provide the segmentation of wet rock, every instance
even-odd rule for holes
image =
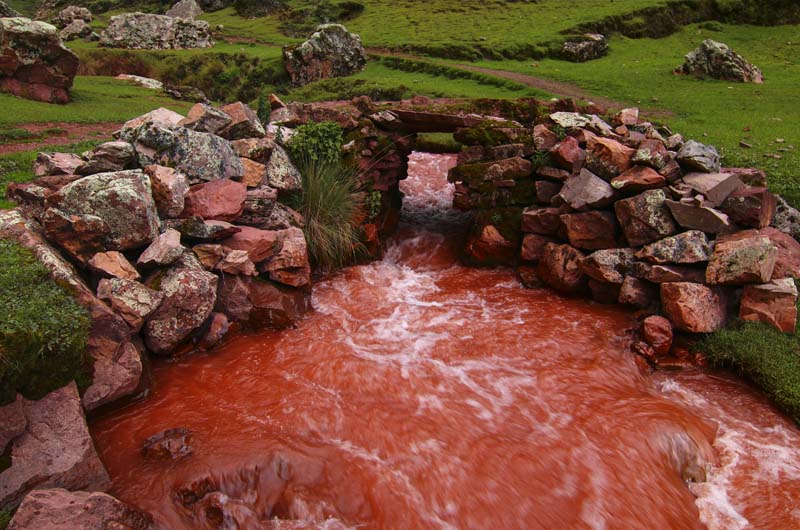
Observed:
[[[24,18],[0,18],[0,90],[23,98],[50,103],[67,103],[70,99],[69,92],[78,68],[79,61],[77,56],[64,46],[54,26],[40,21],[34,21]]]
[[[742,226],[754,228],[764,228],[771,224],[776,211],[777,205],[776,197],[765,188],[761,187],[743,187],[731,193],[721,205],[721,210],[727,214],[734,223]]]
[[[708,261],[710,252],[707,236],[702,232],[694,230],[666,238],[646,246],[637,253],[635,257],[657,264],[690,264]]]
[[[255,138],[259,138],[265,136],[265,130],[256,113],[247,105],[241,102],[238,102],[223,106],[220,110],[231,118],[231,122],[226,126],[220,130],[219,135],[229,140],[235,140]]]
[[[522,241],[520,256],[523,261],[537,262],[542,258],[545,246],[549,243],[558,243],[555,239],[535,234],[525,234]]]
[[[658,170],[662,169],[672,160],[669,152],[662,141],[654,139],[645,139],[638,147],[632,158],[633,164],[640,164],[653,169]]]
[[[123,170],[136,168],[138,162],[138,158],[135,149],[130,143],[121,141],[113,141],[101,144],[90,152],[84,153],[85,162],[75,170],[77,174],[84,175],[90,175],[98,173],[121,171]]]
[[[609,181],[632,167],[632,159],[636,151],[612,139],[608,138],[595,137],[591,138],[587,141],[586,157],[586,167],[598,176]]]
[[[269,224],[273,212],[278,205],[277,200],[278,194],[276,190],[264,185],[247,191],[243,211],[238,223],[264,229],[275,229],[269,226],[261,226]]]
[[[676,74],[692,75],[701,78],[709,77],[716,79],[741,82],[763,83],[763,75],[759,68],[747,62],[743,57],[736,53],[727,45],[707,38],[698,48],[686,55],[684,64],[675,70]]]
[[[241,227],[222,221],[204,221],[201,217],[195,216],[185,219],[169,219],[164,221],[164,226],[178,230],[182,236],[190,240],[197,241],[216,241],[228,238],[241,231]]]
[[[74,20],[62,29],[59,31],[59,37],[65,42],[74,40],[80,38],[85,38],[90,36],[93,31],[91,26],[82,20]]]
[[[565,42],[562,47],[561,54],[565,59],[574,62],[585,62],[601,58],[607,54],[609,44],[606,35],[588,33],[579,38]]]
[[[165,430],[147,438],[142,446],[141,453],[145,458],[153,460],[177,460],[189,456],[193,451],[191,444],[192,432],[185,428],[174,428]]]
[[[559,208],[550,208],[532,207],[524,210],[522,214],[522,224],[521,228],[523,233],[531,233],[548,236],[558,236],[563,234],[566,238],[566,230],[560,217],[564,212]]]
[[[39,177],[54,175],[71,175],[76,173],[77,168],[84,164],[84,160],[79,156],[74,154],[64,153],[48,153],[44,152],[38,154],[33,166],[33,170],[34,176]]]
[[[216,109],[205,103],[196,103],[189,111],[186,118],[182,119],[178,124],[182,126],[195,131],[216,134],[232,123],[232,117],[222,110]]]
[[[557,197],[557,199],[568,205],[575,210],[581,211],[604,208],[610,206],[614,201],[616,194],[609,184],[589,171],[584,169],[579,173],[581,174],[569,178],[565,183]]]
[[[465,253],[472,263],[483,265],[506,263],[512,262],[517,252],[517,248],[512,242],[505,239],[495,226],[489,224],[484,226],[476,233],[471,233],[465,248]]]
[[[580,146],[577,139],[571,136],[568,136],[554,146],[550,152],[551,158],[554,164],[561,168],[570,171],[578,170],[582,165],[586,157],[586,152]]]
[[[702,269],[697,269],[685,266],[652,264],[643,262],[634,262],[630,271],[632,276],[654,283],[680,282],[705,283],[705,271]]]
[[[6,405],[0,407],[0,447],[4,450],[12,440],[24,433],[27,425],[27,420],[24,413],[23,398],[20,394],[17,394],[16,399],[12,402]]]
[[[269,186],[283,193],[295,192],[302,190],[302,178],[300,172],[291,161],[287,152],[281,147],[276,145],[273,150],[272,154],[266,168],[267,180]]]
[[[217,311],[225,314],[231,320],[256,329],[262,329],[268,327],[280,329],[294,325],[309,308],[307,296],[302,290],[281,288],[271,282],[258,278],[238,276],[228,278],[219,284],[218,295]]]
[[[640,193],[648,190],[660,188],[666,186],[666,178],[651,168],[644,166],[634,166],[618,176],[613,178],[610,183],[612,188],[624,194],[628,195]]]
[[[230,323],[225,315],[221,313],[212,313],[204,327],[204,332],[202,338],[197,345],[204,349],[210,349],[220,343],[230,328]]]
[[[87,23],[92,22],[93,16],[90,10],[84,7],[78,6],[68,6],[60,11],[56,17],[52,21],[53,25],[60,29],[67,27],[71,23],[77,20]]]
[[[149,515],[128,506],[108,494],[97,492],[71,491],[64,489],[37,489],[26,496],[10,523],[7,530],[158,530]]]
[[[42,215],[42,224],[48,239],[64,250],[72,259],[81,264],[85,264],[95,253],[104,251],[106,241],[110,235],[111,229],[105,221],[97,216],[89,214],[77,214],[69,215],[55,208],[49,208]]]
[[[707,146],[693,140],[688,140],[681,148],[678,152],[677,161],[680,165],[688,170],[704,173],[717,173],[720,169],[720,157],[715,147],[711,146]]]
[[[766,237],[751,237],[751,238],[717,241],[713,253],[710,258],[706,272],[706,281],[710,284],[735,285],[750,283],[768,283],[772,277],[777,256],[777,247]]]
[[[626,276],[623,281],[620,289],[618,301],[620,304],[633,306],[640,309],[651,310],[657,305],[658,297],[658,291],[656,286],[647,282],[631,276]]]
[[[641,333],[646,343],[653,348],[655,355],[662,356],[668,355],[672,345],[673,337],[672,323],[669,320],[661,316],[649,316],[642,322]]]
[[[134,332],[139,331],[144,323],[145,319],[157,309],[164,297],[163,293],[150,289],[136,281],[114,278],[100,280],[97,290],[97,297],[109,304],[111,308],[125,320]]]
[[[731,232],[734,228],[728,216],[718,210],[692,203],[680,202],[668,200],[665,203],[669,209],[673,217],[682,228],[687,229],[699,230],[707,233],[716,234],[721,234]]]
[[[683,177],[683,183],[698,193],[702,194],[715,206],[720,206],[728,197],[733,192],[743,187],[742,183],[736,175],[721,173],[689,173]]]
[[[171,168],[157,165],[149,165],[144,168],[144,173],[150,178],[152,195],[153,195],[159,215],[164,218],[172,218],[179,217],[184,210],[185,200],[185,196],[189,189],[188,179],[181,173]]]
[[[606,304],[616,304],[618,301],[619,295],[621,288],[621,284],[614,284],[598,281],[590,277],[588,281],[588,286],[593,300],[599,303]]]
[[[759,285],[745,285],[741,301],[739,316],[742,320],[760,322],[768,324],[785,333],[792,333],[796,331],[798,291],[794,280],[790,278],[785,278],[772,281],[768,283]]]
[[[231,146],[240,157],[247,158],[262,164],[267,164],[276,145],[274,139],[268,138],[251,138],[232,141]]]
[[[585,250],[596,250],[617,247],[618,226],[613,213],[606,211],[590,211],[590,212],[562,215],[561,219],[566,229],[569,241],[572,246]]]
[[[173,267],[163,274],[158,274],[147,283],[157,288],[166,295],[160,306],[148,319],[144,327],[145,343],[152,352],[159,354],[168,354],[184,341],[192,331],[203,324],[210,314],[215,304],[218,279],[216,275],[202,270]]]
[[[149,178],[141,171],[133,170],[92,175],[66,185],[48,199],[47,205],[56,207],[66,215],[89,215],[98,217],[108,226],[109,232],[105,240],[105,249],[121,251],[138,248],[149,243],[158,235],[159,223],[155,203],[151,194]]]
[[[215,220],[231,222],[239,218],[243,211],[247,190],[246,184],[225,179],[220,179],[196,185],[191,187],[185,197],[185,206],[181,216],[186,217],[199,216],[207,220]]]
[[[636,247],[652,242],[675,233],[677,228],[670,213],[665,204],[666,196],[662,190],[648,190],[634,197],[617,201],[614,206],[616,215],[625,237],[630,245]]]
[[[348,32],[344,26],[337,24],[325,24],[317,27],[315,31],[308,40],[297,46],[285,47],[283,51],[284,64],[294,86],[302,86],[311,82],[334,77],[345,77],[360,71],[365,67],[367,58],[359,36]]]
[[[209,48],[213,46],[210,29],[208,23],[204,21],[180,18],[173,18],[169,16],[140,13],[136,12],[118,15],[111,17],[108,27],[102,32],[99,45],[109,48],[142,49],[165,50],[170,49]]]
[[[570,245],[547,244],[537,270],[538,277],[546,285],[564,294],[577,294],[586,288],[588,279],[582,272],[579,266],[585,255]]]
[[[260,186],[266,178],[266,167],[265,165],[246,158],[240,158],[244,169],[244,173],[242,177],[241,182],[249,188],[255,188]]]
[[[146,268],[169,265],[175,262],[183,253],[185,249],[180,243],[181,233],[174,229],[168,228],[151,243],[140,256],[137,261],[137,265]]]
[[[23,409],[27,422],[25,432],[13,440],[11,451],[11,466],[0,473],[0,507],[16,507],[33,488],[59,487],[71,489],[105,490],[110,484],[109,477],[96,452],[84,416],[75,382],[51,393],[38,401],[23,400]]]
[[[694,283],[682,282],[661,284],[660,290],[663,309],[665,314],[677,329],[688,332],[697,333],[711,333],[724,327],[726,320],[726,312],[727,299],[721,290]]]
[[[634,250],[627,248],[609,249],[599,250],[591,254],[581,261],[579,265],[582,272],[591,278],[599,282],[614,284],[622,284],[626,276],[629,273],[634,261]]]
[[[195,0],[178,0],[165,14],[167,16],[175,18],[193,19],[204,13]]]

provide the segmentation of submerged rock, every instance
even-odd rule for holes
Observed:
[[[177,460],[189,456],[192,452],[191,440],[192,436],[191,432],[185,428],[174,428],[165,430],[146,439],[143,445],[141,452],[145,458],[157,460],[162,459],[166,459]]]

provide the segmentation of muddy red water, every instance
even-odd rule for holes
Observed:
[[[414,154],[407,182],[403,223],[384,260],[347,270],[314,287],[314,312],[292,331],[235,336],[213,352],[191,356],[176,363],[156,363],[152,396],[93,422],[93,434],[113,480],[113,494],[149,512],[168,529],[356,528],[361,529],[800,529],[800,433],[751,388],[728,377],[694,370],[653,376],[640,373],[628,349],[625,331],[636,323],[625,310],[560,297],[548,291],[522,289],[512,271],[471,269],[458,266],[457,253],[464,217],[448,209],[452,195],[444,177],[453,157]],[[193,455],[175,462],[147,462],[140,456],[141,443],[150,435],[175,426],[192,430]]]

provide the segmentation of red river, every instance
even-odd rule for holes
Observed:
[[[416,154],[412,157],[401,226],[382,261],[348,269],[314,286],[314,311],[293,330],[233,336],[213,352],[192,355],[172,363],[155,363],[151,396],[93,421],[92,432],[113,481],[112,494],[152,514],[168,530],[244,529],[548,529],[774,529],[800,529],[800,432],[754,389],[728,375],[695,369],[649,375],[638,370],[624,330],[636,326],[631,314],[621,309],[562,297],[543,289],[523,289],[511,270],[469,269],[458,264],[457,253],[464,231],[464,216],[449,209],[453,194],[444,178],[453,156]],[[174,426],[192,430],[193,455],[178,461],[145,461],[139,452],[143,441],[151,435]]]

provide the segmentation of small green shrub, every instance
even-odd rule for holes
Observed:
[[[80,386],[87,386],[87,360],[85,355],[90,319],[85,309],[75,302],[68,292],[51,279],[47,270],[30,251],[14,242],[0,239],[0,313],[3,317],[0,321],[0,404],[11,402],[18,391],[29,399],[38,399],[73,380],[77,380]]]
[[[338,124],[330,121],[305,124],[296,128],[295,133],[287,143],[287,147],[292,158],[297,161],[308,159],[314,162],[328,162],[337,163],[341,160],[342,130]]]

